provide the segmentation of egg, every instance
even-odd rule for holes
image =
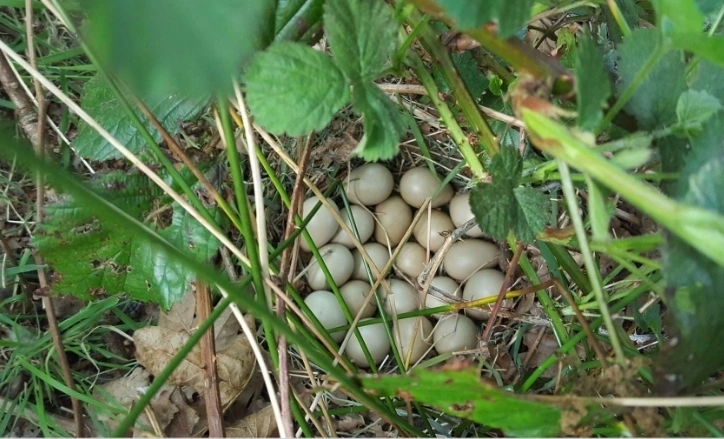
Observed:
[[[371,286],[366,282],[359,280],[351,280],[345,284],[340,288],[340,292],[351,314],[355,316],[364,308],[361,315],[363,318],[372,316],[376,310],[376,301],[374,297],[370,299],[366,306],[363,306],[367,297],[371,290]]]
[[[342,326],[348,323],[337,298],[332,292],[323,290],[313,292],[306,297],[304,301],[309,308],[325,329],[330,329]],[[340,331],[329,334],[337,342],[343,341],[345,335],[345,331]]]
[[[380,291],[384,300],[383,306],[384,310],[387,314],[401,314],[419,309],[419,296],[415,288],[408,283],[398,279],[389,279],[387,282],[393,295],[387,294],[381,286]]]
[[[375,224],[374,218],[372,214],[362,207],[357,205],[350,205],[351,216],[354,221],[354,227],[347,210],[341,212],[341,216],[344,222],[350,229],[353,234],[349,235],[341,226],[334,236],[331,241],[335,243],[341,244],[348,248],[354,248],[357,240],[354,234],[355,226],[359,236],[359,242],[363,244],[368,241],[374,232]]]
[[[431,281],[430,285],[452,296],[460,298],[462,297],[462,290],[456,281],[446,276],[435,276]],[[425,304],[426,308],[434,308],[451,304],[451,302],[447,302],[436,297],[429,291],[425,296]],[[438,318],[446,313],[438,313],[431,316],[434,318]]]
[[[374,234],[376,242],[393,247],[399,244],[410,226],[412,222],[413,216],[410,206],[399,196],[392,196],[375,207],[375,213],[376,221]]]
[[[390,343],[383,323],[376,323],[365,326],[361,326],[358,328],[361,336],[375,364],[380,364],[388,354],[390,350]],[[346,354],[353,363],[361,367],[370,367],[363,350],[356,336],[352,335],[349,340],[345,350]],[[363,319],[361,323],[370,319]]]
[[[433,336],[433,344],[436,350],[440,354],[463,351],[473,349],[477,343],[477,325],[469,318],[460,314],[449,315],[442,317],[434,329]]]
[[[415,280],[420,275],[424,268],[427,261],[427,253],[425,249],[417,243],[411,242],[403,243],[398,255],[395,265],[401,272]]]
[[[498,263],[498,258],[499,250],[497,246],[486,241],[475,239],[468,239],[466,240],[453,243],[448,250],[443,259],[443,267],[446,273],[451,277],[459,281],[463,281],[477,271],[483,268],[490,268],[495,267]]]
[[[348,199],[351,203],[370,206],[379,204],[385,200],[391,195],[394,185],[394,181],[392,173],[384,166],[378,163],[368,163],[353,170],[345,181],[344,186],[345,192]]]
[[[460,227],[474,217],[470,207],[469,201],[470,193],[456,194],[451,200],[449,206],[449,211],[452,221],[456,228]],[[484,235],[480,227],[477,225],[464,234],[467,236],[473,238],[483,237]]]
[[[343,285],[351,277],[354,261],[351,252],[345,247],[339,244],[329,244],[319,249],[321,255],[336,285]],[[310,287],[315,290],[322,290],[330,288],[330,286],[326,279],[322,270],[314,258],[310,263],[306,273],[307,281]]]
[[[444,242],[445,238],[442,234],[450,232],[455,228],[449,216],[445,213],[439,210],[432,210],[422,215],[413,229],[413,235],[418,243],[424,248],[428,248],[434,252],[440,249]]]
[[[327,207],[323,205],[319,208],[306,227],[306,229],[311,237],[316,247],[318,248],[328,243],[337,232],[339,225],[336,221],[332,213]],[[301,215],[302,219],[306,219],[307,215],[311,212],[319,201],[317,197],[313,196],[304,201],[301,211]],[[300,247],[307,252],[311,250],[305,239],[300,236]],[[336,213],[340,213],[338,207],[330,200],[331,207]]]
[[[432,345],[432,341],[431,336],[433,327],[429,320],[424,317],[416,317],[398,320],[396,328],[399,332],[399,347],[403,362],[407,362],[408,352],[410,356],[410,362],[405,364],[412,366],[425,355]]]
[[[382,271],[390,259],[390,254],[387,248],[378,243],[366,243],[363,247],[379,271]],[[353,250],[353,272],[351,278],[358,280],[367,281],[369,280],[368,276],[362,255],[358,250]],[[374,273],[373,272],[370,268],[370,273]]]
[[[433,197],[441,185],[441,181],[434,175],[428,167],[418,167],[409,170],[403,175],[399,183],[400,193],[405,202],[416,208],[420,208],[427,198]],[[453,196],[453,188],[447,183],[431,201],[431,208],[439,207],[449,202]]]
[[[467,282],[463,290],[463,300],[468,301],[478,300],[489,297],[497,297],[504,282],[505,277],[503,273],[497,270],[491,269],[483,269],[472,275]],[[489,306],[483,307],[469,308],[465,310],[468,315],[478,319],[486,319],[488,316]]]

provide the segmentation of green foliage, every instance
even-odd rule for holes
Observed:
[[[678,393],[699,384],[710,375],[724,366],[724,350],[711,348],[719,344],[724,334],[724,298],[721,293],[721,288],[724,283],[724,267],[699,253],[688,243],[676,237],[669,237],[664,256],[664,270],[668,286],[666,300],[674,330],[674,336],[663,354],[664,358],[657,362],[657,382],[660,388],[669,394]],[[724,214],[724,149],[721,130],[724,117],[720,115],[709,122],[702,133],[691,142],[692,151],[682,172],[677,191],[678,198],[687,203]]]
[[[181,90],[196,97],[204,97],[216,92],[231,92],[231,78],[238,76],[240,68],[260,49],[271,40],[275,1],[267,0],[240,2],[233,0],[221,0],[210,3],[198,0],[125,0],[120,2],[112,0],[88,1],[86,35],[90,44],[101,60],[143,96],[165,95]]]
[[[367,161],[386,160],[395,156],[398,150],[398,142],[405,129],[404,119],[396,107],[372,81],[382,74],[396,50],[398,28],[391,11],[381,0],[368,1],[360,0],[328,0],[325,7],[324,19],[333,58],[296,43],[278,43],[254,58],[246,77],[249,107],[259,123],[276,134],[302,135],[324,128],[340,108],[348,102],[352,87],[352,103],[355,111],[364,118],[365,135],[356,152]]]
[[[141,152],[146,144],[144,139],[140,133],[134,126],[122,105],[118,101],[109,85],[98,75],[85,84],[81,98],[81,107],[112,135],[132,152],[137,153]],[[177,92],[173,94],[153,96],[143,99],[144,103],[171,135],[175,135],[180,130],[181,122],[195,118],[203,109],[206,104],[205,99],[191,99]],[[121,154],[96,131],[84,122],[80,122],[77,136],[73,143],[78,154],[87,159],[101,161],[120,158]],[[137,111],[137,115],[152,134],[156,142],[161,142],[161,135],[152,126],[150,122],[144,115]]]
[[[686,68],[680,52],[670,52],[663,55],[638,87],[625,108],[632,115],[637,119],[641,128],[646,129],[652,129],[661,128],[676,121],[676,105],[681,94],[687,89],[686,76]],[[619,93],[631,85],[650,57],[662,49],[661,37],[655,29],[636,29],[629,37],[625,38],[619,50]]]
[[[467,29],[480,27],[487,23],[495,21],[498,26],[498,36],[503,37],[509,37],[518,31],[529,20],[535,0],[492,0],[473,2],[462,0],[438,0],[437,3],[442,6],[446,13],[455,20],[457,27],[461,29]]]
[[[705,91],[690,90],[683,93],[680,97],[676,107],[677,121],[677,125],[680,130],[684,131],[684,134],[691,134],[691,132],[700,130],[703,124],[723,108],[719,100]]]
[[[121,227],[117,223],[107,219],[100,221],[94,214],[94,209],[69,199],[58,204],[47,206],[47,219],[39,229],[35,243],[41,255],[55,268],[59,275],[53,285],[53,291],[59,294],[70,294],[85,299],[101,295],[127,294],[137,300],[154,302],[166,309],[182,298],[195,275],[157,250],[154,245]],[[102,176],[92,184],[96,192],[123,210],[129,218],[142,219],[153,207],[155,202],[161,195],[160,190],[143,175],[136,174],[128,176],[118,171]],[[173,215],[169,224],[165,227],[148,226],[153,228],[172,245],[188,254],[200,262],[207,262],[218,249],[219,243],[207,230],[178,206],[173,206]]]
[[[658,23],[658,27],[664,34],[677,33],[697,33],[702,31],[703,25],[703,17],[697,5],[695,0],[654,0],[653,3],[656,12]]]
[[[350,101],[349,89],[341,72],[327,55],[301,44],[286,42],[272,45],[268,50],[259,54],[247,72],[247,101],[255,116],[265,127],[274,132],[284,132],[291,136],[297,136],[323,129],[340,109]],[[285,102],[294,103],[290,105],[281,105]]]
[[[499,153],[493,157],[488,169],[492,177],[492,182],[488,184],[480,184],[472,190],[470,198],[471,209],[482,230],[488,235],[498,240],[505,240],[508,234],[512,231],[517,238],[525,242],[531,242],[540,231],[547,225],[550,208],[550,203],[547,197],[539,191],[529,187],[520,186],[523,168],[523,161],[519,154],[514,148],[507,147],[501,149]]]
[[[311,41],[312,37],[315,32],[322,24],[323,5],[323,0],[278,0],[277,3],[275,25],[275,41],[282,41],[287,40],[304,42]]]
[[[391,11],[383,1],[343,0],[326,0],[324,19],[331,52],[337,65],[353,84],[359,84],[376,79],[383,71],[388,60],[394,52],[396,48],[398,29]]]
[[[584,35],[579,41],[579,45],[576,52],[575,61],[576,87],[578,111],[578,126],[585,130],[594,130],[603,118],[602,109],[611,93],[611,86],[610,79],[603,64],[602,53],[593,40],[589,35]]]
[[[362,114],[365,134],[357,149],[364,160],[373,161],[380,159],[385,160],[394,157],[398,151],[398,141],[406,127],[397,107],[374,83],[360,85],[353,88],[352,103],[357,112]]]
[[[460,370],[428,370],[416,368],[408,374],[360,377],[364,388],[375,391],[379,394],[387,396],[407,395],[416,401],[428,404],[448,414],[471,420],[492,428],[501,429],[506,435],[524,437],[549,437],[561,435],[562,408],[556,406],[535,401],[500,389],[496,384],[479,378],[477,369],[471,368]]]

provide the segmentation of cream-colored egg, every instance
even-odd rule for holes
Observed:
[[[460,298],[462,297],[462,289],[455,280],[445,276],[435,276],[431,281],[430,285],[452,296]],[[436,297],[429,291],[425,296],[425,304],[426,308],[434,308],[451,304],[451,302],[447,302]],[[430,316],[434,318],[438,318],[446,313],[438,313]]]
[[[442,317],[434,329],[433,336],[434,347],[439,354],[456,352],[473,349],[477,343],[477,325],[469,318],[460,314],[454,314]]]
[[[330,329],[342,326],[348,323],[337,298],[332,292],[324,290],[318,290],[308,295],[304,300],[306,304],[325,329]],[[342,341],[345,335],[345,331],[339,331],[331,334],[331,337],[338,342]]]
[[[379,290],[384,298],[383,306],[384,310],[387,314],[401,314],[419,309],[419,296],[413,286],[403,280],[395,279],[389,279],[387,282],[393,295],[388,294],[381,286]]]
[[[446,213],[439,210],[432,210],[429,212],[424,213],[415,226],[413,230],[413,235],[418,243],[424,248],[428,248],[434,252],[441,248],[446,238],[442,235],[450,232],[455,228],[450,218]]]
[[[394,181],[392,173],[384,166],[378,163],[368,163],[353,170],[345,181],[345,192],[350,202],[356,204],[360,204],[369,206],[376,205],[384,201],[391,195],[394,185]]]
[[[366,243],[363,247],[379,271],[383,270],[390,258],[390,254],[387,248],[378,243]],[[362,255],[358,250],[354,250],[353,253],[354,266],[353,268],[352,279],[367,281],[369,280],[368,276]],[[370,272],[374,278],[374,270],[370,269]]]
[[[357,205],[351,205],[350,208],[352,219],[354,219],[354,227],[347,210],[341,211],[341,216],[345,224],[349,227],[353,234],[349,235],[344,229],[340,228],[332,239],[333,243],[341,244],[348,248],[355,248],[354,242],[357,240],[354,234],[355,226],[359,236],[359,241],[364,244],[368,241],[374,232],[375,224],[374,218],[371,213],[362,207]]]
[[[377,242],[394,248],[402,239],[412,223],[413,215],[410,207],[400,196],[392,196],[376,206],[375,211],[376,220],[374,236]]]
[[[399,183],[400,193],[405,202],[416,208],[420,208],[427,198],[433,197],[442,184],[431,171],[428,167],[418,167],[409,170],[403,175]],[[439,207],[449,202],[453,196],[453,188],[447,183],[431,201],[431,208]]]
[[[417,243],[411,242],[407,242],[402,245],[395,263],[396,267],[406,275],[415,280],[422,272],[427,261],[427,253],[425,249]]]
[[[328,243],[337,232],[339,226],[330,210],[325,207],[327,206],[322,205],[307,225],[307,229],[316,247],[318,248]],[[301,215],[302,219],[306,219],[307,215],[311,212],[319,201],[317,197],[313,196],[304,201],[301,211]],[[304,238],[300,236],[300,247],[307,252],[311,250]],[[339,213],[339,208],[331,201],[329,201],[332,209]]]
[[[336,285],[341,286],[350,279],[353,269],[354,260],[350,250],[339,244],[329,244],[319,249],[321,255]],[[321,290],[331,288],[326,278],[315,258],[310,263],[306,274],[308,283],[311,288],[315,290]]]
[[[464,301],[470,301],[477,300],[489,297],[497,297],[504,282],[505,277],[503,273],[497,270],[491,269],[483,269],[472,275],[465,285],[463,292],[463,297]],[[470,308],[465,310],[468,315],[478,319],[485,319],[488,317],[490,306]]]
[[[371,286],[366,282],[359,280],[351,280],[340,288],[340,292],[351,314],[355,317],[363,308],[362,317],[369,317],[373,315],[377,309],[376,305],[376,301],[374,297],[370,298],[365,307],[365,303],[367,296],[371,290]]]
[[[470,193],[456,194],[451,200],[449,206],[449,211],[452,221],[456,228],[461,226],[474,217],[469,204]],[[465,234],[466,236],[474,238],[484,237],[484,235],[480,227],[476,225]]]
[[[390,350],[390,343],[383,323],[377,323],[365,326],[361,326],[358,328],[361,336],[375,364],[380,364],[388,354]],[[361,367],[370,367],[363,350],[356,336],[352,335],[349,340],[345,352],[351,361],[355,364]],[[360,322],[363,322],[370,319],[364,319]]]
[[[432,346],[432,340],[431,336],[433,327],[429,320],[422,316],[398,320],[396,329],[399,330],[399,347],[403,361],[406,362],[409,353],[411,362],[407,363],[411,366],[421,359]]]
[[[459,281],[463,281],[477,271],[483,268],[491,268],[497,266],[499,250],[497,246],[486,241],[475,239],[469,239],[453,243],[448,250],[443,260],[443,268],[449,276]]]

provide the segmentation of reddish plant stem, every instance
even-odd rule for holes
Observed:
[[[312,135],[308,135],[302,150],[299,153],[299,169],[294,184],[284,237],[284,241],[288,239],[296,228],[295,217],[301,208],[304,191],[304,178],[311,151]],[[293,422],[290,403],[291,398],[288,368],[288,347],[286,337],[280,336],[278,340],[279,372],[280,401],[283,420],[289,431],[293,431]],[[282,254],[280,268],[279,281],[284,292],[284,282],[292,282],[295,275],[296,256],[298,252],[299,244],[297,240],[293,246],[284,250]],[[278,317],[283,318],[286,308],[284,301],[277,301],[276,313]]]
[[[219,380],[217,370],[217,362],[214,327],[212,325],[205,333],[200,341],[202,356],[204,363],[204,371],[206,378],[204,382],[204,395],[206,407],[209,437],[216,438],[221,438],[225,437],[225,433],[223,423],[223,413],[219,387]],[[203,282],[197,281],[196,286],[196,311],[199,322],[205,320],[211,315],[212,309],[212,304],[209,286]]]
[[[482,338],[483,343],[487,344],[489,340],[490,334],[497,318],[498,313],[501,307],[507,290],[512,283],[513,277],[514,274],[523,251],[523,243],[519,241],[517,244],[514,256],[509,265],[497,299],[492,309],[485,329]]]

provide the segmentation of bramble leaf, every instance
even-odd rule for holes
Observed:
[[[593,131],[603,118],[602,110],[611,93],[611,84],[603,63],[603,57],[601,51],[590,36],[586,34],[579,41],[579,45],[576,51],[575,62],[576,85],[578,112],[578,126],[585,130]]]
[[[47,207],[47,217],[35,239],[39,252],[55,269],[57,273],[53,283],[53,291],[62,294],[70,294],[86,300],[98,294],[127,294],[136,300],[156,302],[166,309],[182,297],[194,275],[179,264],[166,257],[166,253],[156,251],[153,245],[109,221],[100,221],[92,215],[92,209],[77,204],[71,199]],[[153,208],[153,201],[163,193],[143,175],[137,174],[129,176],[118,171],[102,177],[93,183],[94,189],[121,208],[131,217],[140,218]],[[206,229],[179,207],[174,206],[174,212],[170,224],[157,232],[171,243],[200,262],[206,262],[218,249],[219,243]]]
[[[393,158],[398,152],[399,140],[404,133],[406,128],[405,121],[396,105],[373,83],[355,86],[353,90],[352,101],[355,111],[362,115],[365,133],[355,152],[367,161],[387,160]]]
[[[667,35],[674,32],[689,33],[698,33],[702,31],[703,25],[703,17],[697,5],[695,0],[655,0],[652,2],[656,11],[658,27]]]
[[[677,237],[670,237],[665,248],[663,271],[667,279],[666,302],[673,328],[673,335],[661,354],[662,358],[654,362],[657,366],[657,385],[667,394],[675,394],[699,385],[705,379],[724,365],[724,350],[712,349],[724,336],[724,296],[720,293],[724,282],[724,268]],[[720,128],[724,120],[721,115],[710,120],[705,126],[703,131],[691,141],[692,150],[678,182],[677,195],[681,201],[719,213],[724,214],[724,145]]]
[[[321,130],[329,123],[340,108],[349,102],[349,89],[341,72],[327,55],[311,48],[297,43],[283,42],[272,45],[267,51],[259,53],[252,62],[247,72],[246,79],[248,105],[259,123],[276,134],[286,133],[291,136],[304,135],[316,130]]]
[[[483,232],[497,240],[504,240],[512,229],[516,237],[525,242],[531,242],[540,231],[547,225],[550,208],[548,198],[540,192],[532,188],[519,186],[522,174],[523,162],[518,152],[513,148],[501,148],[500,152],[494,156],[488,168],[492,176],[492,183],[486,184],[480,184],[471,190],[470,201],[470,207]]]
[[[652,69],[635,92],[625,108],[631,114],[636,117],[641,128],[649,130],[663,127],[674,122],[676,118],[675,110],[680,94],[687,89],[686,76],[686,69],[679,52],[674,51],[664,54],[659,61]],[[623,92],[631,83],[650,57],[659,50],[662,43],[659,34],[653,29],[636,29],[625,39],[619,50],[619,73],[621,80],[618,85],[619,92]]]
[[[703,124],[719,111],[722,109],[722,105],[718,99],[705,91],[690,90],[685,92],[680,97],[676,109],[678,124],[680,128],[687,131],[700,129]]]
[[[113,92],[107,83],[99,76],[95,76],[85,84],[81,98],[81,107],[112,135],[133,153],[138,153],[146,147],[146,142],[140,133],[134,126],[121,104],[117,101]],[[152,97],[144,100],[144,103],[169,133],[173,136],[180,130],[181,122],[195,118],[203,109],[206,104],[206,99],[191,99],[177,93],[169,96]],[[72,143],[79,155],[87,159],[101,161],[119,158],[123,156],[95,130],[81,121],[79,125],[78,135]],[[149,130],[156,141],[160,142],[162,138],[144,115],[137,111],[138,117]]]
[[[503,430],[506,436],[525,437],[544,437],[559,436],[562,430],[561,425],[563,408],[554,405],[535,401],[520,395],[503,390],[492,382],[479,378],[476,368],[470,368],[459,370],[428,370],[416,368],[407,374],[361,376],[362,385],[366,390],[387,396],[406,395],[419,403],[428,404],[450,415],[471,420],[490,427]]]
[[[455,22],[455,26],[460,29],[476,28],[490,22],[496,21],[498,26],[498,35],[504,38],[512,35],[525,25],[530,18],[534,0],[492,0],[472,2],[464,0],[437,0],[437,2]]]
[[[717,64],[721,67],[724,67],[724,36],[720,35],[715,35],[711,36],[701,33],[679,33],[672,35],[672,47],[691,52],[701,58]]]
[[[383,71],[387,62],[393,55],[396,50],[398,26],[390,9],[382,0],[327,0],[325,4],[324,21],[331,52],[334,58],[335,63],[348,79],[353,82],[370,81],[376,79]]]
[[[86,38],[101,60],[142,96],[154,94],[165,95],[180,90],[198,97],[205,97],[217,92],[231,93],[231,78],[236,77],[255,52],[270,42],[274,31],[273,26],[276,1],[270,0],[242,2],[235,0],[217,0],[212,4],[202,0],[123,0],[96,0],[87,2]]]

